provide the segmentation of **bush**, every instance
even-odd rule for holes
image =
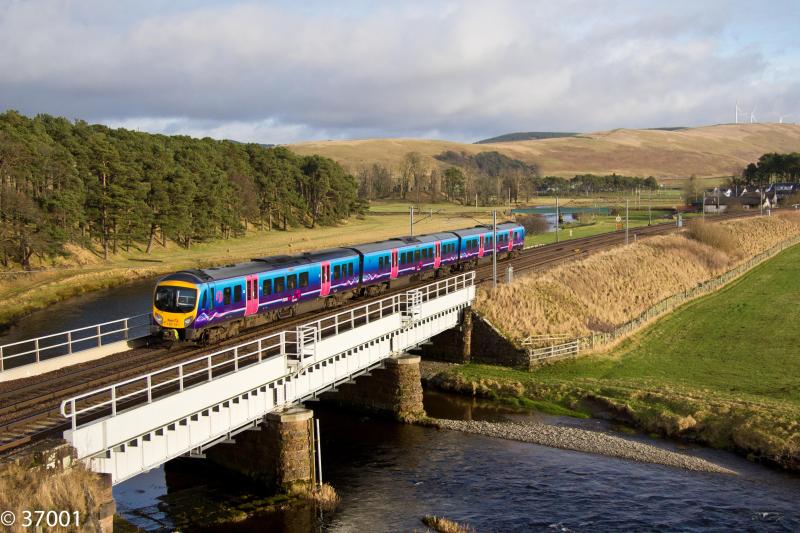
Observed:
[[[728,229],[723,226],[718,224],[708,223],[699,220],[691,223],[688,230],[687,234],[689,238],[712,247],[727,254],[733,255],[737,255],[738,249],[736,238]]]
[[[528,215],[522,215],[518,216],[517,221],[520,224],[525,228],[527,234],[533,235],[536,234],[543,233],[549,230],[549,224],[543,215],[535,214]]]

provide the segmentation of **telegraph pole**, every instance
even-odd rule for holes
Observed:
[[[652,189],[650,189],[649,197],[648,210],[648,217],[649,219],[648,226],[652,225]]]
[[[705,220],[705,211],[706,213],[705,204],[705,191],[703,191],[702,204],[702,218],[704,222]]]
[[[414,207],[410,205],[410,236],[414,237],[413,236],[414,230],[413,226],[414,224]]]
[[[625,228],[625,240],[626,246],[629,242],[629,200],[630,199],[626,198],[626,207]]]
[[[559,201],[558,194],[556,194],[556,225],[555,229],[556,233],[556,243],[560,242],[559,241]]]
[[[497,244],[496,246],[497,238],[497,226],[496,215],[497,211],[495,210],[493,213],[493,234],[492,243],[493,251],[492,256],[493,278],[493,288],[497,288]]]

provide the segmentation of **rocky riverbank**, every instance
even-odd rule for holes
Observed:
[[[498,438],[527,442],[550,447],[604,455],[642,462],[666,465],[694,471],[732,474],[736,472],[700,458],[677,453],[644,443],[627,439],[606,433],[571,427],[556,426],[532,422],[499,422],[428,419],[428,423],[435,427]]]

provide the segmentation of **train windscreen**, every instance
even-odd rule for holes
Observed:
[[[185,313],[194,310],[197,297],[197,290],[192,288],[169,286],[158,286],[156,291],[154,304],[156,308],[164,312],[181,313]]]

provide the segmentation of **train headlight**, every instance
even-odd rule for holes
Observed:
[[[193,317],[187,317],[184,321],[184,327],[188,327],[193,321]]]
[[[155,322],[159,325],[161,325],[163,321],[163,317],[158,313],[154,313],[153,317],[154,317]]]

